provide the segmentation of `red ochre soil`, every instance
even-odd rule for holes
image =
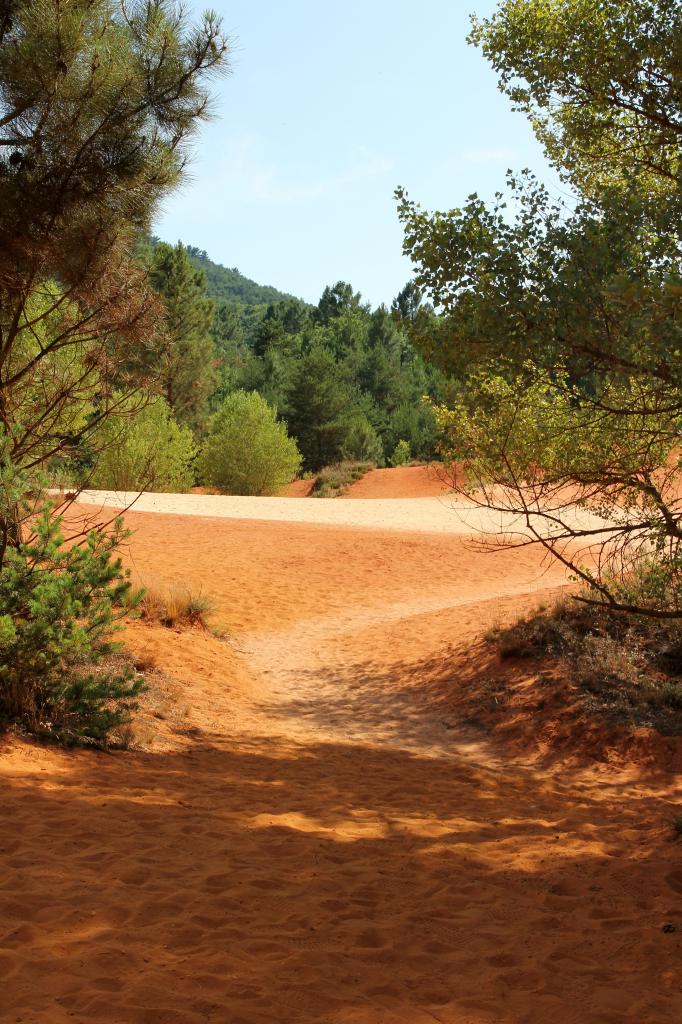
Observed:
[[[436,466],[420,465],[371,470],[363,477],[352,485],[343,496],[347,498],[398,498],[427,497],[443,495],[451,492],[451,487],[444,479]]]
[[[483,554],[462,537],[139,513],[125,517],[135,532],[125,559],[142,582],[201,590],[215,602],[213,619],[229,637],[130,623],[125,638],[138,664],[148,670],[151,687],[135,729],[143,749],[116,752],[62,751],[7,736],[0,745],[3,790],[0,852],[0,1020],[25,1024],[434,1024],[667,1024],[682,1018],[682,864],[669,824],[680,798],[680,785],[643,736],[630,746],[599,743],[591,730],[571,728],[570,705],[558,714],[552,684],[541,701],[532,665],[506,676],[480,637],[491,623],[513,617],[565,582],[555,568],[545,572],[534,549]]]
[[[346,498],[397,498],[428,497],[444,495],[450,492],[451,488],[442,477],[442,472],[438,467],[429,465],[420,465],[378,469],[371,469],[360,479],[354,483],[339,497]],[[307,497],[311,495],[314,479],[297,479],[279,494],[284,497]]]

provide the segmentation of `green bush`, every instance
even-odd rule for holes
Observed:
[[[226,398],[215,418],[198,460],[198,470],[203,483],[218,488],[222,493],[246,495],[263,495],[275,493],[294,479],[301,465],[301,456],[294,439],[288,436],[285,424],[277,421],[275,411],[257,392],[236,391]]]
[[[196,449],[191,430],[178,424],[174,419],[169,406],[163,398],[156,397],[137,410],[131,408],[129,414],[109,418],[91,434],[89,444],[97,452],[94,470],[87,480],[92,487],[123,491],[144,490],[178,492],[187,491],[193,484],[193,465]]]
[[[404,440],[399,440],[389,461],[392,467],[396,467],[405,465],[409,463],[411,459],[411,447],[408,441]]]
[[[0,717],[5,724],[15,723],[31,732],[52,736],[64,742],[87,742],[105,746],[113,734],[128,722],[143,683],[130,672],[111,668],[111,656],[117,648],[112,642],[117,619],[138,600],[119,562],[111,556],[126,535],[119,520],[109,534],[94,529],[80,545],[65,544],[60,517],[54,518],[48,505],[38,517],[32,537],[18,548],[6,550],[0,577]]]

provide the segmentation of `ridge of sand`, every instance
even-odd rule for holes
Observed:
[[[139,578],[204,590],[216,603],[216,617],[230,630],[230,644],[201,631],[177,632],[131,622],[128,641],[141,659],[173,677],[178,700],[163,709],[147,752],[60,751],[8,739],[0,749],[3,785],[0,892],[0,1021],[41,1024],[547,1024],[669,1024],[682,1014],[682,870],[666,823],[681,795],[680,780],[629,765],[546,766],[528,759],[517,760],[456,718],[451,697],[471,665],[476,639],[489,623],[565,581],[533,548],[483,555],[462,535],[138,512],[125,516],[135,533],[125,557]]]

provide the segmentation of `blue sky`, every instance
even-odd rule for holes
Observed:
[[[410,277],[410,265],[401,252],[402,239],[392,191],[401,184],[423,207],[445,209],[460,205],[472,191],[487,197],[504,186],[506,168],[532,167],[550,186],[556,182],[524,117],[513,113],[482,53],[465,43],[471,10],[483,16],[495,10],[494,0],[323,0],[240,0],[213,3],[234,43],[231,75],[214,87],[216,120],[204,128],[197,140],[188,183],[165,203],[154,229],[164,240],[198,245],[213,259],[258,280],[316,303],[325,285],[346,279],[374,305],[390,301]],[[199,13],[206,4],[190,3],[187,8]]]

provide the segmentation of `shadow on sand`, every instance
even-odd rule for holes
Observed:
[[[679,977],[682,903],[672,888],[677,853],[659,826],[669,809],[663,797],[633,781],[478,765],[457,754],[442,758],[351,743],[293,743],[203,735],[182,754],[109,754],[42,752],[6,785],[3,797],[0,963],[2,1020],[58,1024],[68,1021],[149,1024],[333,1022],[479,1024],[617,1024],[676,1020],[682,1011]],[[365,687],[365,705],[348,713],[379,716]],[[375,727],[394,733],[394,723],[376,718]],[[678,932],[661,932],[672,921]]]

